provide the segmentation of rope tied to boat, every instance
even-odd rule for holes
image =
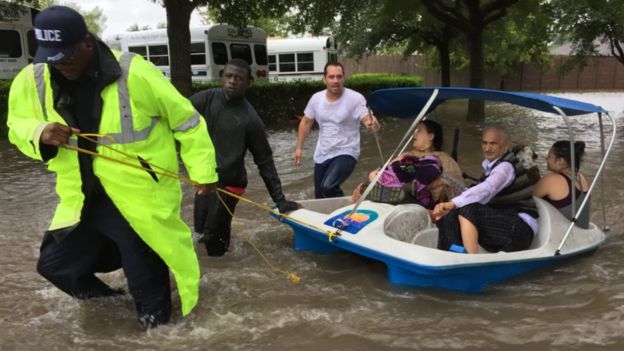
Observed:
[[[92,137],[104,138],[114,142],[114,137],[106,134],[86,133],[76,133],[75,135],[133,160],[139,160],[140,165],[135,164],[121,159],[101,154],[97,152],[67,144],[62,144],[61,147],[81,153],[100,158],[134,168],[143,170],[164,176],[177,179],[187,184],[194,186],[200,185],[200,183],[182,175],[175,173],[148,161],[122,151],[100,142]],[[326,234],[330,243],[336,236],[340,236],[339,232],[326,230],[300,220],[278,211],[266,205],[255,202],[252,200],[231,192],[225,189],[217,188],[217,195],[219,199],[233,218],[235,217],[221,197],[220,193],[237,198],[239,200],[276,215],[281,222],[285,217],[291,221],[315,230]],[[297,275],[291,272],[281,269],[270,263],[268,259],[251,240],[252,239],[241,233],[244,239],[257,253],[274,272],[279,272],[285,274],[290,281],[295,284],[300,282],[301,278]]]
[[[275,272],[282,273],[294,284],[299,283],[301,278],[297,275],[293,273],[279,268],[273,265],[268,259],[261,251],[251,240],[244,232],[244,228],[241,223],[240,227],[241,229],[240,233],[243,238],[256,252],[265,262],[269,266],[271,270]],[[223,199],[221,195],[217,192],[217,196],[219,200],[224,207],[234,220],[235,216],[233,212],[226,203]]]

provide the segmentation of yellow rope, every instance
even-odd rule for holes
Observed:
[[[116,158],[105,155],[86,149],[69,145],[63,143],[62,147],[96,157],[98,157],[134,168],[177,179],[185,183],[195,186],[201,185],[199,183],[191,179],[172,172],[142,159],[141,162],[152,167],[152,169]],[[336,236],[340,236],[339,232],[333,232],[325,230],[287,215],[279,212],[268,206],[258,203],[239,195],[217,187],[217,196],[233,219],[234,215],[222,198],[218,192],[221,192],[261,209],[275,214],[281,217],[287,218],[294,222],[308,227],[320,232],[326,233],[330,242]],[[241,234],[246,242],[250,245],[273,271],[285,274],[292,283],[298,283],[301,278],[295,274],[279,268],[273,265],[268,259],[241,229]],[[103,137],[111,140],[115,140],[112,136],[104,134],[78,133],[76,135],[101,146],[134,160],[138,158],[119,150],[99,142],[91,137]]]
[[[288,277],[292,283],[296,284],[300,281],[300,277],[295,274],[279,268],[273,265],[268,259],[243,231],[244,229],[241,224],[241,229],[240,233],[243,238],[257,253],[265,262],[271,269],[272,271],[282,273]],[[224,207],[234,220],[234,214],[218,192],[216,194],[219,200]]]
[[[199,183],[187,177],[177,174],[145,160],[142,162],[154,168],[150,170],[142,166],[131,163],[108,156],[103,155],[92,151],[64,144],[64,147],[94,156],[103,158],[111,161],[116,162],[132,167],[152,172],[177,179],[194,186],[198,186]],[[253,201],[237,194],[228,191],[224,189],[218,188],[217,190],[263,210],[269,212],[273,213],[281,217],[286,218],[294,222],[315,230],[324,233],[328,236],[328,240],[331,242],[335,236],[340,236],[339,231],[329,231],[318,227],[277,211],[270,207]],[[91,138],[93,136],[106,138],[110,140],[115,140],[112,136],[104,134],[77,133],[76,135],[134,160],[136,157],[117,149],[111,147]]]
[[[185,177],[145,160],[141,160],[142,162],[160,171],[151,170],[144,167],[126,163],[124,161],[106,156],[84,149],[80,149],[80,152],[86,151],[90,155],[100,156],[112,161],[118,162],[127,165],[144,170],[153,172],[162,175],[178,179],[186,183],[198,187],[199,183],[189,178]],[[90,137],[102,137],[112,141],[115,141],[114,137],[106,134],[84,133],[78,133],[76,135],[96,144],[133,160],[139,160],[136,156],[127,153],[100,142]],[[70,149],[79,150],[75,147],[70,147]]]
[[[340,233],[336,231],[332,232],[313,225],[314,224],[307,223],[296,218],[290,216],[284,213],[282,213],[266,205],[258,203],[244,197],[231,192],[225,189],[219,188],[218,187],[217,191],[221,192],[245,202],[261,209],[265,211],[270,212],[284,218],[286,218],[292,221],[307,227],[326,234],[328,237],[329,241],[332,241],[335,236],[340,236]]]

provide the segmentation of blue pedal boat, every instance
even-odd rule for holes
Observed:
[[[436,249],[438,231],[425,208],[416,204],[393,205],[365,200],[372,184],[366,190],[358,203],[352,204],[349,197],[326,199],[303,200],[299,202],[303,207],[284,216],[274,216],[294,229],[295,249],[326,254],[344,250],[382,262],[387,266],[388,278],[392,283],[420,287],[430,287],[478,293],[491,284],[594,251],[605,241],[606,234],[592,222],[587,230],[577,227],[543,199],[535,198],[539,212],[539,229],[529,249],[524,251],[491,253],[483,250],[476,254],[465,254]],[[611,125],[608,145],[602,149],[602,159],[589,189],[590,195],[601,175],[615,139],[616,127],[614,119],[602,107],[582,102],[540,94],[465,88],[398,88],[377,90],[371,94],[369,104],[375,114],[415,119],[399,145],[384,167],[410,143],[412,134],[417,124],[439,105],[445,101],[455,99],[477,99],[504,102],[550,113],[560,117],[568,128],[570,142],[574,142],[571,126],[573,117],[589,118],[597,116],[601,127],[601,145],[605,145],[603,118],[607,119]],[[588,203],[575,204],[577,217]],[[346,215],[350,215],[347,224],[343,220]]]

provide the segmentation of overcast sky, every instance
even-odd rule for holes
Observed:
[[[166,14],[164,8],[149,0],[70,0],[68,1],[77,3],[85,10],[90,10],[97,6],[101,8],[106,18],[105,27],[102,35],[104,39],[116,34],[127,31],[126,29],[136,23],[140,26],[148,25],[155,29],[158,23],[166,22]],[[202,24],[197,11],[194,11],[191,18],[191,26],[198,26]]]

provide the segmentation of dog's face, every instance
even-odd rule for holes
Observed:
[[[525,169],[529,169],[536,166],[535,160],[537,159],[537,155],[531,147],[524,145],[517,145],[512,148],[512,150],[521,164]]]
[[[524,145],[515,145],[512,149],[520,163],[524,168],[527,172],[527,176],[528,176],[532,184],[534,184],[539,180],[540,176],[540,172],[535,162],[537,155],[531,147]]]

